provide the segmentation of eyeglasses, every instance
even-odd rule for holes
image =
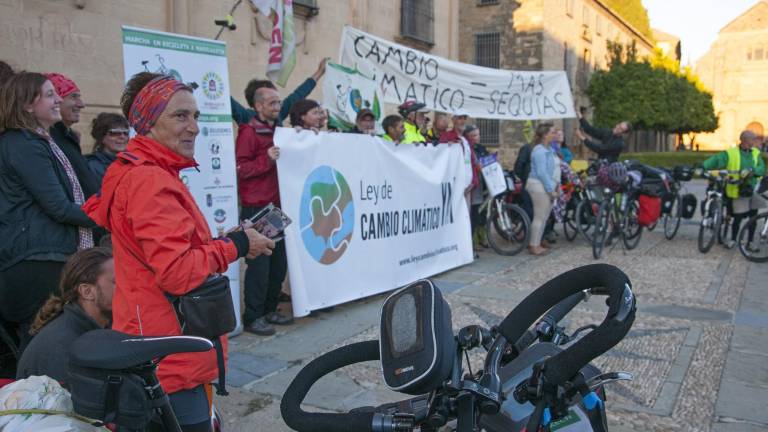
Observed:
[[[129,130],[127,129],[110,129],[107,133],[111,136],[118,136],[122,135],[127,137],[128,135],[129,137]]]

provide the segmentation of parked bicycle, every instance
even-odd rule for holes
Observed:
[[[624,372],[602,374],[589,363],[620,342],[630,329],[634,320],[636,306],[629,279],[618,268],[604,264],[593,264],[566,272],[544,284],[527,297],[496,327],[489,329],[476,325],[465,327],[453,336],[450,308],[437,287],[429,280],[419,281],[391,295],[382,306],[380,339],[351,344],[326,353],[307,364],[291,382],[281,401],[281,414],[287,425],[296,431],[385,432],[436,431],[449,424],[458,432],[489,431],[538,431],[540,426],[552,429],[573,423],[574,431],[605,431],[607,427],[605,412],[605,383],[632,377]],[[345,413],[320,413],[303,411],[301,404],[313,385],[324,376],[344,367],[365,361],[380,361],[383,379],[392,390],[417,397],[376,407],[360,407]],[[579,293],[585,290],[594,295],[606,295],[609,308],[606,319],[583,337],[577,337],[568,345],[541,341],[564,333],[558,329],[547,331],[541,323],[556,321],[580,301]],[[465,370],[462,360],[469,351],[481,347],[487,351],[483,371]],[[528,330],[544,313],[559,304],[534,330]],[[409,315],[409,320],[397,319],[404,314]]]
[[[667,171],[672,180],[670,183],[670,192],[664,200],[664,204],[662,207],[662,222],[664,229],[664,234],[666,239],[671,240],[676,236],[683,218],[683,197],[682,193],[683,187],[683,182],[691,181],[693,174],[693,170],[687,166],[677,166]]]
[[[700,253],[707,253],[712,247],[716,241],[723,243],[727,237],[730,223],[730,216],[727,212],[725,200],[725,188],[726,184],[737,184],[740,180],[735,180],[730,178],[728,170],[721,170],[713,174],[707,171],[699,170],[702,177],[708,180],[709,184],[707,190],[706,195],[701,207],[702,217],[699,228],[697,245]]]
[[[631,250],[637,247],[641,237],[643,228],[638,221],[639,206],[637,200],[638,191],[636,185],[632,185],[628,178],[619,192],[606,187],[603,192],[605,197],[599,207],[598,213],[595,224],[592,246],[594,259],[600,259],[606,245],[615,238],[619,238],[625,250]]]
[[[481,205],[480,212],[486,214],[486,226],[488,243],[495,252],[501,255],[512,256],[523,250],[528,244],[530,236],[530,220],[524,210],[516,203],[522,191],[522,185],[510,171],[505,171],[507,186],[506,192],[490,197]]]
[[[763,210],[756,215],[750,217],[744,225],[739,229],[738,240],[739,250],[744,257],[750,261],[761,263],[768,262],[768,210]],[[768,177],[761,182],[757,194],[768,202]],[[750,240],[750,231],[754,237]]]

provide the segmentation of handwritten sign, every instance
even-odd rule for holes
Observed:
[[[507,119],[516,120],[571,118],[575,117],[573,102],[570,87],[564,71],[516,71],[487,68],[449,60],[382,39],[346,25],[341,39],[340,63],[373,78],[377,82],[379,93],[385,102],[395,104],[413,99],[426,104],[429,109],[448,112],[465,111],[473,118]]]
[[[498,161],[496,153],[480,158],[480,162],[483,167],[482,172],[485,183],[490,195],[494,197],[507,191],[508,185],[502,167]]]

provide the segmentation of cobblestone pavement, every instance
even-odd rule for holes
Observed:
[[[624,342],[594,362],[605,371],[632,371],[636,380],[627,384],[612,384],[608,389],[609,429],[619,431],[768,431],[768,264],[750,264],[735,252],[717,246],[705,256],[696,250],[696,225],[683,225],[677,238],[667,242],[659,231],[644,233],[638,249],[624,253],[620,246],[605,253],[603,261],[618,266],[630,276],[640,307],[634,327]],[[280,396],[302,365],[318,355],[350,342],[377,338],[379,310],[383,295],[336,307],[332,313],[297,320],[296,324],[279,329],[278,335],[264,339],[246,333],[232,340],[229,381],[233,386],[232,397],[216,400],[225,415],[227,431],[288,430],[279,415]],[[570,244],[560,237],[551,255],[537,258],[525,254],[506,258],[487,252],[472,264],[435,277],[452,307],[455,329],[470,324],[494,325],[534,288],[569,268],[594,262],[589,246],[582,239]],[[322,410],[346,410],[359,405],[372,405],[404,398],[383,386],[376,363],[353,366],[320,381],[308,396],[307,405]],[[599,323],[605,311],[601,301],[584,302],[565,321],[571,330],[588,323]]]

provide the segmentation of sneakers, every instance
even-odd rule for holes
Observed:
[[[267,323],[278,325],[289,325],[294,323],[294,318],[283,315],[278,312],[273,312],[268,314],[264,317]]]
[[[250,324],[244,327],[245,331],[256,334],[262,336],[270,336],[275,334],[276,332],[275,328],[267,322],[266,317],[262,317],[255,320]]]

